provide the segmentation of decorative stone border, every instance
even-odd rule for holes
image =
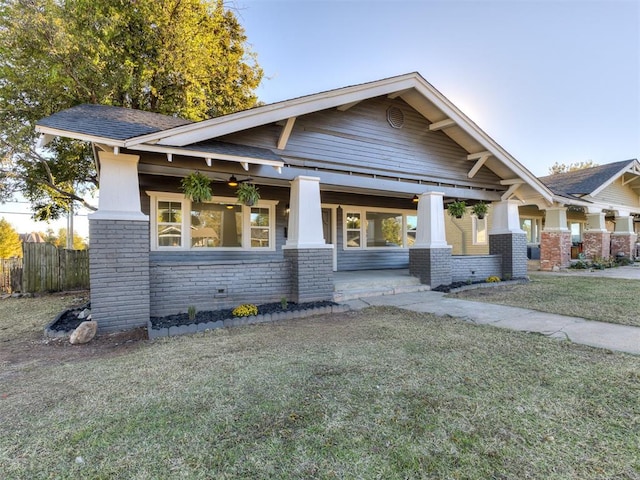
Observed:
[[[451,289],[448,293],[457,293],[468,290],[487,288],[492,288],[500,286],[504,286],[529,283],[529,279],[526,278],[518,279],[496,282],[489,282],[466,285],[457,288]]]
[[[211,322],[173,326],[166,328],[154,329],[150,320],[147,326],[149,339],[172,336],[196,333],[226,327],[233,327],[301,318],[318,315],[337,313],[342,313],[350,310],[349,305],[339,304],[341,305],[326,306],[308,309],[277,312],[254,316],[244,317],[237,317]]]

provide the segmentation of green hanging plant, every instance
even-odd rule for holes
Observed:
[[[201,202],[210,200],[212,196],[211,181],[207,176],[197,171],[195,171],[182,179],[181,184],[181,188],[185,196],[194,202]]]
[[[460,218],[465,214],[466,210],[466,203],[463,201],[454,201],[448,205],[447,209],[449,214],[453,217]]]
[[[483,219],[486,214],[488,211],[488,205],[483,202],[479,202],[472,207],[472,213],[476,215],[478,219]]]
[[[260,199],[260,195],[258,189],[254,184],[250,183],[241,183],[236,191],[237,197],[239,202],[247,206],[251,206],[257,203]]]

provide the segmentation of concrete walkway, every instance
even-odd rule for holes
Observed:
[[[448,298],[442,293],[430,291],[416,292],[355,299],[344,302],[355,310],[371,306],[393,306],[403,309],[419,312],[430,313],[440,316],[448,315],[479,324],[487,324],[502,328],[528,332],[535,332],[554,338],[567,339],[575,343],[617,351],[640,355],[640,327],[625,326],[542,312],[520,308]]]

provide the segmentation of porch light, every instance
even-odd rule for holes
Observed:
[[[238,182],[235,176],[232,175],[229,179],[227,183],[229,187],[234,187],[238,186]]]
[[[416,195],[414,195],[412,199],[413,204],[414,203],[418,203],[419,201],[419,197]]]

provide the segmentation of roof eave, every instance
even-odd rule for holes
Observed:
[[[84,134],[76,132],[48,127],[40,125],[36,125],[35,129],[37,133],[45,135],[55,136],[69,138],[77,140],[90,142],[96,144],[102,144],[114,147],[125,147],[125,142],[127,141],[92,135]]]

